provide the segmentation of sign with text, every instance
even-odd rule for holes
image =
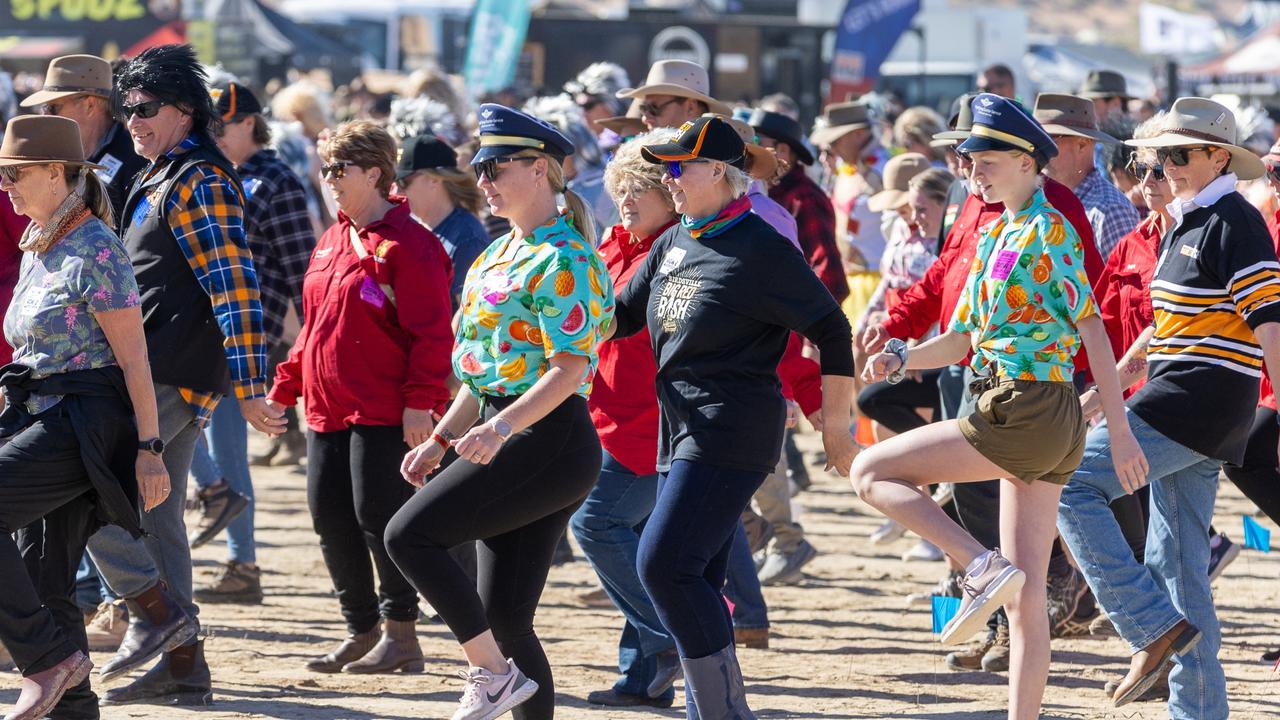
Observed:
[[[831,70],[831,99],[838,102],[853,93],[861,94],[873,89],[879,76],[880,66],[909,26],[920,9],[920,0],[848,0],[838,27]]]
[[[181,0],[0,0],[0,28],[28,36],[52,36],[81,38],[84,43],[85,53],[108,55],[115,53],[103,53],[106,47],[127,48],[140,41],[166,24],[181,18]]]

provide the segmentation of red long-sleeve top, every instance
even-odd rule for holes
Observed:
[[[1102,278],[1095,285],[1095,299],[1117,359],[1121,358],[1144,331],[1155,323],[1151,301],[1150,288],[1155,269],[1161,235],[1158,214],[1152,213],[1129,233],[1121,239],[1106,261]],[[1140,382],[1125,393],[1125,398],[1137,391],[1144,383]]]
[[[270,398],[284,405],[293,405],[299,396],[304,397],[307,424],[318,432],[337,432],[352,425],[401,426],[405,408],[444,410],[449,398],[445,380],[452,371],[450,357],[452,346],[450,284],[451,264],[439,239],[411,217],[407,200],[392,196],[393,206],[383,217],[357,232],[367,256],[359,260],[350,241],[351,220],[339,210],[338,221],[323,234],[313,253],[303,281],[304,324],[287,360],[278,366]],[[394,303],[379,286],[388,284],[396,296]]]
[[[904,339],[921,337],[937,322],[942,327],[948,326],[970,271],[981,231],[1000,217],[1005,208],[999,203],[986,203],[980,197],[969,194],[950,229],[938,260],[931,266],[922,279],[903,294],[901,302],[891,309],[883,326],[890,336]],[[1085,270],[1092,286],[1096,287],[1103,270],[1103,262],[1094,240],[1092,229],[1081,203],[1074,193],[1064,185],[1046,177],[1043,186],[1047,201],[1064,216],[1081,238],[1085,256]],[[1076,359],[1076,370],[1087,370],[1087,353],[1079,353]]]
[[[600,345],[597,372],[588,402],[592,419],[604,450],[634,473],[641,476],[655,474],[659,425],[659,411],[656,393],[657,366],[649,333],[641,332],[628,337],[611,340]],[[792,333],[786,350],[778,368],[784,396],[795,399],[806,416],[820,409],[822,404],[820,366],[802,355],[803,344],[798,334]],[[615,225],[601,243],[598,250],[616,289],[623,288],[643,263],[653,243],[674,222],[665,226],[652,236],[637,240],[620,225]]]

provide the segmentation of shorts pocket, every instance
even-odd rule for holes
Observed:
[[[1003,384],[984,392],[977,400],[977,411],[991,425],[997,427],[1005,425],[1009,421],[1010,408],[1015,392],[1012,386]]]

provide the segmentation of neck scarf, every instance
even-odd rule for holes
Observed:
[[[74,191],[68,195],[55,211],[52,217],[43,227],[38,227],[33,221],[27,228],[19,242],[19,248],[25,252],[43,253],[64,237],[71,229],[79,225],[90,213],[79,191]]]
[[[751,209],[751,203],[748,196],[744,195],[729,203],[716,215],[698,219],[682,216],[681,223],[690,233],[693,238],[697,239],[703,237],[715,237],[739,222],[747,216]]]

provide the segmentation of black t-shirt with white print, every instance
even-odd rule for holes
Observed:
[[[660,410],[658,470],[666,473],[676,458],[765,473],[772,471],[780,456],[785,410],[777,369],[792,330],[803,331],[840,307],[794,246],[753,213],[717,236],[695,238],[679,223],[657,238],[643,266],[617,296],[615,316],[620,337],[648,327],[658,366],[656,386]]]

